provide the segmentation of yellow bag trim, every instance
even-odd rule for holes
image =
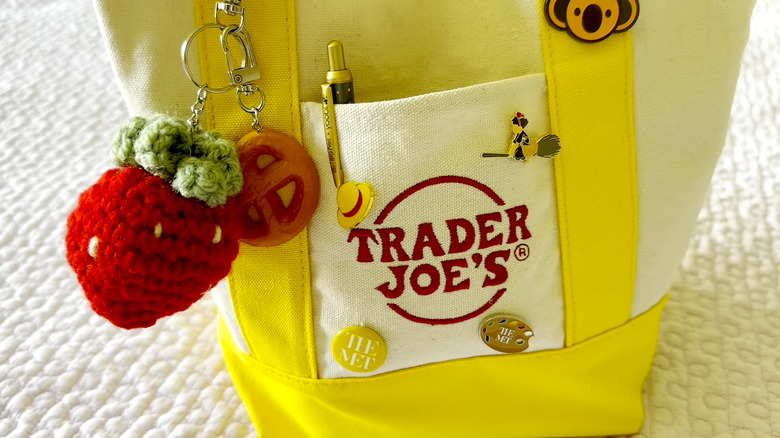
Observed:
[[[242,244],[228,279],[234,310],[251,354],[264,363],[302,377],[317,377],[312,310],[308,234],[307,230],[285,244],[270,248],[260,248]],[[257,83],[266,93],[267,104],[260,114],[260,122],[266,127],[284,132],[300,140],[300,112],[298,92],[298,74],[295,7],[294,0],[255,0],[244,5],[247,9],[245,26],[252,38],[256,60],[262,72],[262,79]],[[237,106],[235,91],[218,95],[210,95],[206,105],[207,123],[209,129],[216,129],[229,139],[236,140],[251,130],[252,117]],[[220,86],[227,82],[226,60],[218,39],[210,36],[199,40],[202,45],[199,57],[203,82]],[[195,1],[194,5],[201,24],[214,22],[214,2]]]
[[[638,194],[634,129],[633,98],[633,52],[630,32],[616,33],[597,43],[584,43],[549,25],[544,14],[545,0],[539,0],[542,46],[547,79],[551,131],[561,138],[562,151],[554,159],[565,310],[565,344],[572,345],[622,324],[630,318],[635,282],[638,224]]]
[[[360,437],[505,436],[511,432],[513,437],[611,435],[636,433],[641,427],[644,415],[642,387],[653,360],[664,299],[650,310],[615,329],[568,348],[535,353],[477,357],[422,366],[364,378],[330,379],[306,379],[274,369],[241,352],[235,345],[224,323],[220,321],[220,336],[228,368],[260,434],[269,437]]]
[[[573,41],[567,34],[550,28],[542,19],[542,37],[549,88],[551,127],[562,138],[563,150],[555,161],[566,309],[566,341],[569,348],[526,354],[476,357],[416,367],[370,377],[343,379],[317,379],[307,234],[276,248],[259,248],[243,245],[228,280],[238,321],[250,350],[250,356],[238,350],[223,321],[220,325],[220,337],[229,371],[261,435],[272,437],[395,436],[484,436],[511,433],[527,436],[615,435],[638,432],[643,420],[642,386],[652,363],[663,301],[629,322],[635,268],[637,211],[632,99],[631,42],[629,34],[617,34],[595,45]],[[256,44],[257,58],[264,75],[260,85],[268,92],[268,106],[262,113],[263,124],[300,138],[294,1],[261,0],[249,6],[246,25]],[[236,139],[250,129],[248,116],[238,108],[231,93],[208,100],[209,125]],[[225,76],[220,47],[206,47],[201,59],[206,79]],[[203,22],[210,22],[213,5],[197,4]]]

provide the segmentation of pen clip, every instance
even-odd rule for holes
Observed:
[[[344,174],[341,165],[339,143],[335,112],[335,105],[333,95],[333,90],[331,84],[322,84],[322,91],[323,95],[322,106],[323,119],[325,138],[329,161],[334,182],[337,188],[341,187],[344,181]]]

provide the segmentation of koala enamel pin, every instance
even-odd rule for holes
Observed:
[[[585,42],[597,42],[605,39],[615,32],[622,32],[631,28],[637,20],[639,13],[639,7],[638,0],[547,0],[544,8],[546,17],[552,25],[561,30],[567,30],[571,36]]]

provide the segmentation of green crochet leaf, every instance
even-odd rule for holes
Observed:
[[[139,167],[135,159],[135,153],[133,147],[135,140],[140,132],[146,124],[146,119],[142,117],[134,117],[123,125],[120,129],[112,145],[112,157],[115,164],[121,167]]]
[[[243,185],[243,177],[237,153],[236,147],[233,142],[223,138],[217,131],[207,131],[197,135],[194,139],[193,156],[200,156],[221,166],[221,170],[225,178],[226,184],[227,196],[229,197],[239,193]]]
[[[216,163],[203,158],[193,157],[187,157],[181,160],[174,178],[170,185],[178,192],[185,197],[193,197],[201,200],[210,207],[214,207],[225,203],[227,198],[227,184],[220,165]]]
[[[157,114],[148,118],[136,117],[127,122],[120,130],[112,146],[112,159],[118,166],[139,167],[170,182],[172,187],[183,196],[198,198],[211,208],[225,203],[227,198],[240,192],[243,184],[243,179],[235,145],[215,131],[210,131],[192,134],[189,126],[184,120],[165,115]]]
[[[139,133],[134,144],[135,160],[147,171],[164,179],[168,180],[174,176],[179,161],[189,155],[192,145],[192,138],[188,124],[183,120],[167,116],[157,116],[147,120],[147,123]]]

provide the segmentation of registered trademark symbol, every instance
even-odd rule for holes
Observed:
[[[518,261],[522,261],[527,260],[530,254],[530,250],[527,244],[520,244],[515,248],[514,253],[515,256]]]

